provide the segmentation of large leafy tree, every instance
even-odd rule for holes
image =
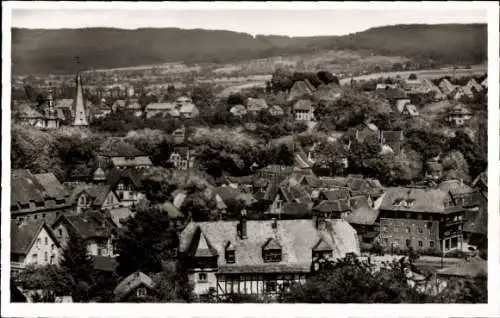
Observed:
[[[178,249],[179,240],[178,236],[167,214],[159,209],[147,207],[145,210],[138,210],[134,217],[128,219],[124,224],[125,230],[119,234],[117,242],[118,264],[118,273],[122,276],[126,276],[138,270],[147,273],[156,273],[162,271],[162,261],[167,261],[172,259],[175,255],[174,249]]]
[[[86,242],[78,235],[70,230],[68,243],[66,245],[63,249],[59,265],[63,276],[64,287],[71,295],[74,302],[86,302],[92,300],[93,287],[95,283],[93,262],[93,258],[88,252]]]

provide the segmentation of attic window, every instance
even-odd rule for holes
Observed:
[[[415,202],[415,199],[408,199],[406,202],[407,207],[413,207]]]
[[[140,288],[138,288],[137,291],[137,296],[140,297],[145,297],[147,295],[147,291],[146,288],[142,287]]]
[[[233,250],[227,250],[226,249],[225,254],[226,263],[230,264],[234,264],[235,262],[235,251]]]
[[[264,250],[263,253],[264,262],[268,263],[269,262],[281,262],[282,258],[282,253],[281,249],[271,249],[267,250]]]

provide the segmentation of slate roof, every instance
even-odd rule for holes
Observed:
[[[26,255],[29,251],[35,242],[40,232],[44,228],[56,245],[58,247],[60,247],[58,240],[44,220],[38,220],[30,222],[22,223],[19,227],[13,219],[11,222],[11,232],[10,236],[11,244],[11,254],[17,254]]]
[[[237,221],[199,222],[190,222],[181,234],[180,253],[194,254],[190,247],[197,245],[197,241],[201,237],[200,232],[209,239],[210,243],[219,255],[224,255],[225,248],[230,241],[234,247],[236,259],[235,264],[227,264],[224,257],[218,257],[219,273],[244,273],[301,272],[306,273],[310,271],[312,260],[312,250],[321,238],[332,247],[333,257],[338,258],[343,257],[348,253],[354,253],[359,255],[359,241],[355,230],[345,220],[326,220],[324,230],[317,230],[314,220],[306,219],[307,220],[247,221],[247,239],[241,240],[237,235]],[[262,248],[270,239],[276,240],[282,248],[282,261],[278,263],[265,263],[262,256]],[[276,229],[271,228],[274,221],[277,225]]]
[[[151,103],[146,106],[146,111],[169,111],[175,108],[175,103],[167,102],[163,103]]]
[[[113,292],[117,301],[122,299],[137,288],[143,285],[153,290],[155,285],[151,278],[145,274],[139,271],[138,271],[131,274],[121,281],[116,287]]]
[[[71,230],[73,230],[85,240],[92,238],[107,238],[111,236],[111,230],[115,227],[106,218],[102,213],[98,212],[88,212],[83,215],[62,215],[52,224],[52,228],[56,228],[61,222],[63,222],[71,227]]]
[[[487,188],[488,186],[488,179],[487,172],[481,172],[472,183],[472,187],[475,187],[480,185],[483,187]]]
[[[349,198],[350,196],[350,192],[349,188],[343,187],[337,187],[339,188],[323,191],[321,191],[321,194],[325,196],[327,200],[332,200],[330,201],[339,200],[344,200]]]
[[[346,220],[351,224],[362,225],[373,225],[376,221],[379,214],[379,210],[371,208],[369,204],[366,196],[357,196],[350,199],[351,212],[346,216]]]
[[[20,210],[24,212],[60,208],[66,207],[70,205],[69,200],[69,194],[65,187],[62,185],[52,173],[47,173],[36,175],[32,174],[29,170],[23,169],[15,169],[11,171],[11,207],[16,206],[18,211]],[[62,204],[56,204],[55,200],[61,200]],[[34,205],[33,203],[44,204],[40,206]],[[23,207],[23,205],[30,205],[27,207]]]
[[[487,200],[483,197],[483,202],[479,206],[478,212],[466,212],[466,223],[464,224],[463,231],[465,232],[484,235],[487,235],[488,231],[488,205]]]
[[[84,192],[88,194],[91,200],[91,206],[102,206],[106,198],[110,191],[112,191],[110,185],[99,185],[87,184],[83,183],[73,186],[71,190],[70,202],[74,204],[76,203],[80,195],[80,194]]]
[[[447,207],[444,202],[451,202],[451,197],[448,193],[439,189],[427,188],[417,188],[395,187],[391,188],[387,188],[384,194],[379,199],[381,203],[379,208],[380,210],[399,211],[427,213],[434,213],[445,214],[453,212],[456,212],[455,206]],[[407,202],[408,200],[413,201],[413,206],[398,206],[397,203],[403,201]]]

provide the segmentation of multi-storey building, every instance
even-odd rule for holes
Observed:
[[[345,220],[339,219],[270,220],[247,221],[243,215],[240,221],[190,222],[180,235],[180,257],[186,265],[190,279],[194,285],[194,291],[196,295],[214,294],[222,298],[227,295],[235,293],[257,295],[276,295],[289,289],[292,283],[303,283],[312,269],[314,261],[320,258],[336,259],[344,257],[350,253],[359,254],[359,243],[356,232]]]
[[[417,250],[431,250],[445,253],[463,248],[463,226],[465,222],[465,213],[468,207],[463,204],[459,196],[455,196],[451,191],[447,191],[437,188],[388,188],[384,194],[375,202],[375,208],[379,208],[380,237],[382,245],[389,250],[400,249],[404,250],[411,247]]]

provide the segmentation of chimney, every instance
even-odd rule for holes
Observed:
[[[241,217],[239,222],[237,228],[238,235],[242,240],[247,239],[247,225],[246,214],[246,210],[243,209],[241,212]]]
[[[277,232],[277,228],[278,224],[277,223],[277,219],[275,218],[270,219],[272,220],[272,221],[271,225],[274,232]]]

